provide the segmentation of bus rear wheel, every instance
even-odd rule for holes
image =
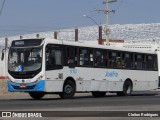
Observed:
[[[34,99],[41,99],[45,94],[42,92],[29,92],[29,95]]]
[[[125,82],[123,86],[123,91],[121,92],[117,92],[117,95],[120,96],[130,96],[132,94],[133,86],[131,81],[129,80],[125,81]]]
[[[69,81],[66,82],[63,87],[63,92],[58,94],[60,95],[59,96],[63,99],[69,99],[73,98],[74,95],[76,91],[75,83],[69,80]]]
[[[106,94],[106,92],[93,91],[91,92],[94,98],[95,97],[104,97]]]

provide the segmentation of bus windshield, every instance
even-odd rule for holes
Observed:
[[[42,47],[30,48],[17,48],[11,47],[9,52],[8,61],[8,67],[9,71],[16,72],[22,72],[35,71],[41,68],[42,64]]]

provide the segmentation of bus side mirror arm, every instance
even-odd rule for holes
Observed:
[[[1,61],[5,60],[4,59],[4,48],[2,51]]]

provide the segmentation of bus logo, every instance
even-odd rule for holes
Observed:
[[[11,117],[11,112],[2,112],[2,117]]]
[[[22,66],[23,65],[19,65],[18,67],[18,71],[21,71],[19,72],[23,71]]]
[[[115,71],[107,71],[105,75],[105,77],[118,77],[118,73]]]

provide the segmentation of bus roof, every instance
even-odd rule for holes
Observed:
[[[79,42],[69,41],[64,41],[56,39],[50,38],[31,38],[27,39],[24,39],[14,40],[11,42],[16,41],[20,41],[18,40],[22,41],[29,40],[33,39],[31,40],[35,40],[37,39],[42,40],[42,44],[47,44],[51,43],[58,44],[68,45],[75,46],[84,47],[93,48],[106,49],[118,51],[131,52],[146,53],[156,54],[156,50],[148,51],[147,51],[143,49],[143,50],[131,48],[125,48],[120,46],[104,45],[99,45],[97,41],[87,41],[81,42],[77,41]]]
[[[68,45],[75,46],[84,47],[93,48],[106,49],[110,49],[119,51],[123,51],[128,52],[126,51],[130,52],[134,52],[145,53],[150,53],[155,54],[156,52],[155,50],[149,51],[131,48],[126,48],[122,47],[118,46],[120,47],[115,46],[105,45],[99,45],[97,41],[94,42],[96,43],[90,42],[92,41],[79,42],[67,41],[63,41],[55,39],[46,38],[45,41],[45,43],[52,43],[59,44]]]

